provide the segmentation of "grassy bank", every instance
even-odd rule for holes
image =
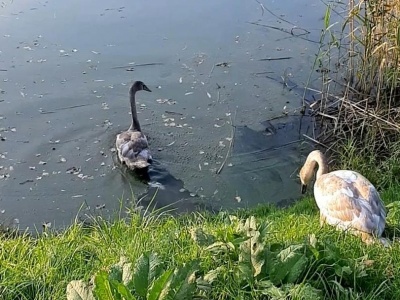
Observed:
[[[224,214],[217,215],[197,214],[175,218],[170,216],[156,217],[151,215],[144,218],[135,214],[128,220],[121,220],[110,223],[98,218],[91,227],[76,224],[59,234],[52,233],[35,238],[24,236],[13,238],[0,238],[0,299],[65,299],[67,284],[73,280],[84,280],[80,284],[88,283],[92,276],[97,274],[96,285],[101,286],[112,294],[112,287],[118,283],[116,267],[109,268],[119,262],[121,257],[134,264],[146,258],[158,262],[160,269],[159,274],[154,273],[152,277],[140,266],[132,267],[132,273],[139,272],[138,278],[154,278],[165,297],[169,285],[169,299],[190,299],[188,295],[172,298],[174,291],[179,290],[183,293],[192,289],[193,294],[206,299],[282,299],[289,296],[293,299],[381,299],[396,299],[400,297],[400,242],[387,250],[380,245],[366,246],[356,237],[327,228],[320,228],[316,206],[312,198],[305,198],[292,207],[283,210],[265,206],[251,211],[240,211],[231,216]],[[139,282],[134,285],[127,284],[137,299],[151,299],[138,296],[143,291],[149,292],[156,284]],[[386,202],[400,201],[400,188],[389,188],[382,195]],[[389,223],[396,224],[400,214],[393,207],[389,215]],[[176,268],[178,275],[168,283],[162,275]],[[105,292],[100,299],[121,299],[111,298]],[[70,293],[76,289],[76,282],[70,286]],[[386,232],[393,235],[393,228]],[[150,253],[156,254],[156,260]],[[183,264],[191,268],[184,269]],[[170,286],[175,282],[175,289]]]

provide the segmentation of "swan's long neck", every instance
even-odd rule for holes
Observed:
[[[312,156],[307,159],[307,163],[309,163],[309,168],[312,170],[314,170],[316,164],[318,165],[318,169],[316,175],[316,179],[317,179],[322,175],[328,173],[328,166],[326,160],[324,156],[321,152],[317,151],[319,152],[314,152]]]
[[[135,96],[137,89],[133,87],[130,89],[130,101],[131,109],[132,123],[129,129],[130,130],[141,131],[141,129],[137,114]]]

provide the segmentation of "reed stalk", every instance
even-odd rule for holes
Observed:
[[[342,2],[329,5],[324,19],[325,27],[322,34],[323,38],[322,50],[317,58],[322,86],[320,90],[320,97],[311,105],[313,114],[319,118],[319,135],[313,138],[335,150],[345,147],[350,141],[360,154],[371,156],[378,160],[385,160],[391,157],[398,149],[400,138],[400,7],[400,1],[392,0],[374,0],[370,1],[350,0],[345,7]],[[333,23],[332,11],[336,12],[337,23]],[[337,24],[341,24],[341,29],[336,31]]]

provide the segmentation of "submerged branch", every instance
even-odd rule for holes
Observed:
[[[288,34],[294,37],[299,38],[306,41],[318,44],[320,44],[320,41],[316,41],[303,37],[302,35],[310,33],[310,32],[302,28],[296,27],[296,29],[299,29],[304,31],[306,33],[300,34],[295,34],[294,31],[295,28],[292,28],[290,31],[286,29],[274,26],[273,26],[262,24],[255,22],[246,22],[253,25],[254,25],[263,27],[280,31]]]
[[[234,138],[235,134],[236,128],[233,123],[232,117],[230,115],[230,120],[232,131],[231,130],[231,135],[229,147],[226,154],[225,158],[220,167],[216,172],[216,174],[220,174],[225,165],[233,147]],[[234,120],[236,120],[237,108],[235,111],[235,116]]]
[[[267,58],[259,59],[259,61],[268,61],[283,60],[291,59],[294,57],[280,57],[276,58]]]
[[[164,65],[163,63],[155,62],[153,63],[149,63],[137,64],[122,66],[117,66],[110,68],[113,69],[118,69],[131,68],[145,66],[163,65]]]

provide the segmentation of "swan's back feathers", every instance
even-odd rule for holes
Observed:
[[[116,147],[119,158],[121,162],[126,164],[130,169],[146,168],[150,165],[152,158],[151,154],[149,150],[146,136],[139,131],[129,131],[129,130],[118,135],[117,134],[116,143]]]
[[[320,176],[314,186],[314,192],[316,201],[321,213],[326,219],[326,223],[336,226],[341,229],[353,229],[378,236],[382,234],[386,221],[386,211],[378,193],[373,185],[363,176],[357,172],[344,170],[339,170]]]

